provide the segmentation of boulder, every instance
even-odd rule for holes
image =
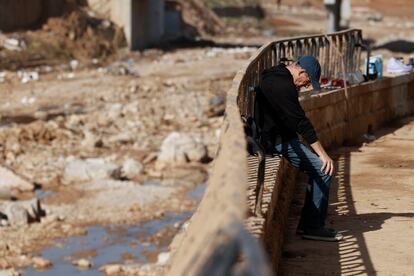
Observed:
[[[14,189],[18,190],[22,192],[31,191],[33,191],[35,187],[34,184],[27,181],[20,177],[10,170],[4,167],[0,167],[0,189]]]
[[[35,199],[25,201],[7,202],[0,205],[0,214],[7,216],[7,222],[12,226],[23,226],[27,224],[32,221],[39,221],[41,217],[45,215],[45,211],[42,208],[39,200],[35,198]]]
[[[21,275],[21,274],[13,269],[9,269],[7,270],[0,270],[0,276],[17,276]]]
[[[66,184],[78,182],[84,182],[102,179],[107,179],[111,178],[114,173],[118,168],[116,164],[109,162],[104,159],[87,159],[85,160],[75,160],[68,163],[65,168],[63,176],[63,183]]]
[[[171,166],[181,165],[190,162],[201,162],[207,158],[207,149],[205,145],[199,142],[191,136],[184,133],[172,132],[166,137],[161,146],[160,151],[158,155],[156,166],[160,169]]]
[[[52,266],[52,262],[48,260],[41,257],[33,257],[32,259],[33,267],[39,270],[44,270]]]
[[[133,159],[127,159],[123,164],[121,168],[121,177],[124,178],[129,179],[133,179],[138,176],[143,172],[144,168],[144,166],[139,162]]]

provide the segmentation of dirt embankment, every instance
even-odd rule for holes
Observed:
[[[122,30],[110,21],[97,18],[89,15],[88,10],[79,8],[67,13],[62,17],[50,18],[40,29],[31,31],[13,33],[6,36],[0,34],[0,41],[5,42],[0,44],[0,56],[2,60],[0,64],[0,70],[16,70],[21,68],[34,67],[44,65],[56,65],[68,60],[75,59],[91,62],[94,58],[104,59],[114,54],[117,49],[125,45],[125,40]],[[18,46],[12,49],[4,44],[7,39],[11,44],[14,40]]]

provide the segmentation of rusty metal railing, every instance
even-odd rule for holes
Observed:
[[[239,108],[242,115],[248,116],[252,115],[254,106],[253,107],[252,91],[259,83],[262,70],[278,64],[284,59],[291,60],[295,60],[299,57],[305,55],[312,55],[318,58],[322,68],[321,77],[330,79],[341,78],[343,73],[355,72],[359,70],[361,59],[362,31],[357,29],[353,29],[325,35],[319,35],[305,36],[279,40],[264,45],[250,60],[239,86],[238,103]],[[344,60],[346,72],[342,72],[341,63],[342,57]]]

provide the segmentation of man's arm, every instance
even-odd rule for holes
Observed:
[[[321,171],[328,175],[333,176],[335,172],[334,163],[333,161],[328,155],[319,141],[316,141],[310,145],[317,154],[321,160],[323,164],[322,165]]]

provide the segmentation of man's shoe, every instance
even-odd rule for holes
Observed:
[[[339,241],[343,239],[343,235],[332,229],[324,228],[319,228],[317,229],[306,229],[302,235],[302,238],[311,240],[328,241],[333,241],[331,242]]]

